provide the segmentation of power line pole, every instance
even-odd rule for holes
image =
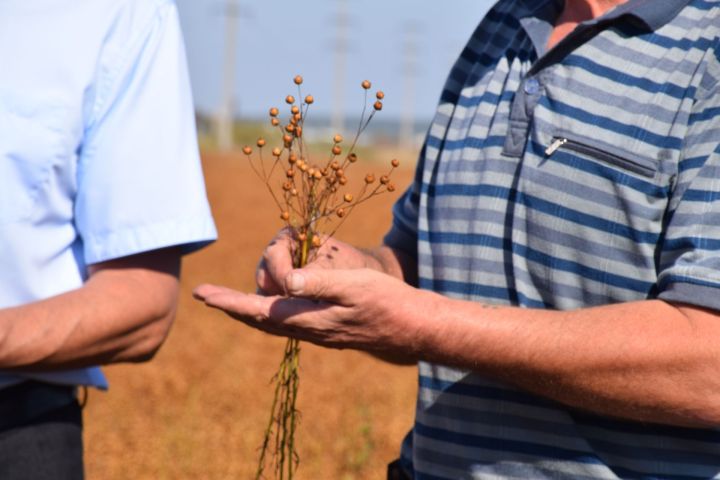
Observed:
[[[403,57],[403,97],[399,139],[402,147],[411,148],[414,146],[415,104],[416,76],[419,71],[417,59],[418,55],[418,34],[420,30],[419,26],[415,23],[407,23],[404,28]]]
[[[240,16],[240,7],[237,0],[226,0],[223,11],[225,19],[225,31],[222,92],[221,104],[217,112],[215,125],[216,131],[216,138],[218,146],[221,150],[231,150],[234,145],[233,129],[236,105],[235,90],[235,84],[237,53],[237,44],[238,20]]]
[[[345,115],[344,102],[345,98],[345,83],[346,63],[348,47],[348,39],[347,35],[349,22],[346,0],[338,0],[336,3],[338,7],[335,20],[336,27],[334,47],[334,64],[335,68],[334,81],[334,100],[331,121],[331,126],[334,132],[340,133],[344,131]]]

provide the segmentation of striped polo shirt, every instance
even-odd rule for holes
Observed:
[[[552,50],[545,48],[555,20],[563,8],[563,0],[501,0],[488,12],[451,71],[419,160],[416,180],[395,206],[393,227],[384,241],[416,257],[420,287],[457,299],[533,308],[564,310],[654,298],[720,309],[720,47],[720,0],[631,0],[596,19],[582,24]],[[629,478],[699,479],[720,478],[720,430],[682,428],[625,421],[587,414],[489,380],[473,372],[420,362],[416,422],[402,449],[403,466],[418,479],[606,479]]]

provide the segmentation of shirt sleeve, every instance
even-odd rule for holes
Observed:
[[[83,242],[85,262],[90,264],[169,246],[182,246],[187,253],[200,248],[217,237],[206,195],[196,137],[193,105],[184,47],[177,10],[173,2],[147,2],[131,4],[109,32],[99,60],[94,102],[79,152],[75,211],[76,225]]]
[[[659,252],[658,283],[658,297],[667,301],[685,303],[720,310],[720,142],[720,90],[716,81],[711,89],[699,88],[700,93],[688,122],[688,129],[677,175],[677,181],[668,209],[665,237]]]
[[[420,161],[416,170],[414,181],[393,206],[393,219],[391,228],[385,236],[383,241],[384,245],[404,253],[417,261],[418,225],[418,219],[420,192],[421,191],[425,148],[424,148],[420,155]]]

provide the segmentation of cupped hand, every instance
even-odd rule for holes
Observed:
[[[376,352],[388,352],[416,358],[422,349],[425,335],[433,328],[435,315],[441,296],[416,289],[393,277],[371,269],[304,268],[289,271],[283,282],[283,290],[290,296],[247,294],[223,287],[204,284],[195,289],[194,296],[209,306],[223,311],[232,317],[246,324],[271,334],[296,338],[331,348],[350,348]]]
[[[296,247],[296,241],[292,236],[292,232],[288,229],[282,229],[266,248],[256,270],[256,280],[258,293],[265,295],[282,295],[286,293],[284,282],[287,276],[293,269],[293,258]],[[352,269],[365,268],[376,264],[372,256],[365,252],[350,245],[330,237],[323,237],[321,245],[313,254],[306,268],[311,269]]]

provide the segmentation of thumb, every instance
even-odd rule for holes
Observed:
[[[288,274],[285,280],[285,287],[288,295],[292,296],[317,299],[335,303],[339,303],[346,295],[349,285],[346,271],[340,270],[312,269],[303,269],[301,270],[294,270]]]

